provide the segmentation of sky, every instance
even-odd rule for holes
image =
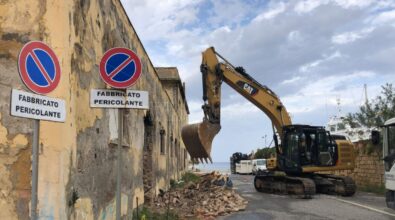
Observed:
[[[387,83],[395,84],[395,0],[310,0],[300,1],[260,0],[121,0],[124,7],[154,66],[159,67],[174,66],[178,68],[181,78],[186,84],[186,94],[190,111],[189,122],[194,123],[201,121],[203,117],[201,107],[203,103],[200,67],[202,51],[211,46],[235,66],[243,66],[246,71],[259,82],[271,88],[281,99],[295,124],[326,125],[330,116],[347,113],[357,111],[365,99],[363,86],[367,85],[368,99],[373,99],[380,94],[381,86]],[[224,83],[222,89],[221,132],[214,138],[212,156],[214,162],[226,162],[234,152],[249,153],[253,150],[267,146],[272,140],[272,129],[270,120],[267,116]],[[340,99],[340,109],[337,103]]]

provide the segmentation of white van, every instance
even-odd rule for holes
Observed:
[[[267,170],[266,163],[266,159],[256,159],[252,160],[252,164],[253,164],[252,168],[252,172],[255,176],[259,171],[265,171]]]
[[[236,173],[241,174],[251,174],[252,172],[252,161],[250,160],[241,160],[240,162],[236,164]]]

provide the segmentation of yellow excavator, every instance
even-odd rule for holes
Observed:
[[[259,173],[255,176],[254,185],[257,191],[263,192],[300,195],[305,198],[309,198],[316,193],[335,194],[345,196],[351,196],[355,193],[356,187],[355,182],[349,177],[326,174],[330,171],[349,170],[354,169],[354,157],[353,144],[341,136],[332,135],[321,126],[299,125],[292,124],[289,114],[277,95],[269,88],[261,84],[248,75],[242,67],[234,67],[211,47],[202,52],[202,62],[201,67],[204,105],[202,107],[204,114],[203,122],[184,126],[182,130],[182,138],[193,162],[212,160],[210,155],[213,139],[220,130],[221,86],[222,82],[226,83],[265,113],[270,119],[272,123],[274,141],[276,149],[276,156],[267,161],[268,171]]]

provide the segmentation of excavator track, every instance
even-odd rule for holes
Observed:
[[[317,192],[321,193],[338,195],[346,197],[355,195],[356,190],[356,185],[354,181],[351,177],[343,176],[332,175],[320,174],[316,174],[314,178],[317,188]]]
[[[288,176],[277,176],[268,172],[267,174],[259,175],[255,176],[254,183],[255,189],[259,192],[279,194],[290,194],[300,196],[307,199],[312,197],[316,192],[316,189],[314,181],[308,178]]]

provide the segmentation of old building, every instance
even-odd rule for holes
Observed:
[[[126,110],[122,119],[124,123],[124,136],[122,154],[122,216],[128,219],[136,207],[151,199],[162,189],[168,188],[170,179],[178,179],[187,166],[187,154],[180,136],[181,127],[187,123],[188,108],[186,100],[184,87],[175,68],[161,68],[155,69],[122,6],[118,0],[85,1],[81,0],[68,1],[36,0],[26,1],[3,1],[0,7],[0,177],[0,219],[28,219],[31,196],[31,165],[32,119],[10,116],[10,96],[12,88],[28,91],[19,76],[17,62],[19,52],[25,43],[32,41],[43,41],[53,49],[59,60],[62,74],[58,87],[47,95],[65,100],[67,114],[65,123],[40,121],[39,147],[38,210],[40,218],[47,219],[113,219],[115,214],[116,164],[117,159],[116,146],[118,136],[117,123],[119,119],[116,109],[91,108],[89,104],[89,90],[110,88],[99,77],[99,63],[104,53],[109,49],[115,47],[126,47],[137,53],[142,63],[142,75],[139,80],[131,89],[149,91],[149,110]]]
[[[156,70],[164,88],[169,96],[173,107],[176,111],[178,113],[174,119],[173,117],[173,122],[177,124],[185,124],[187,123],[186,119],[188,118],[189,111],[185,95],[185,84],[182,83],[177,69],[176,67],[155,67]],[[170,171],[168,173],[172,179],[180,179],[180,174],[179,170],[187,168],[187,153],[186,149],[181,140],[179,135],[170,134],[169,151],[170,164],[169,167]],[[178,134],[181,134],[181,130],[174,131]]]

